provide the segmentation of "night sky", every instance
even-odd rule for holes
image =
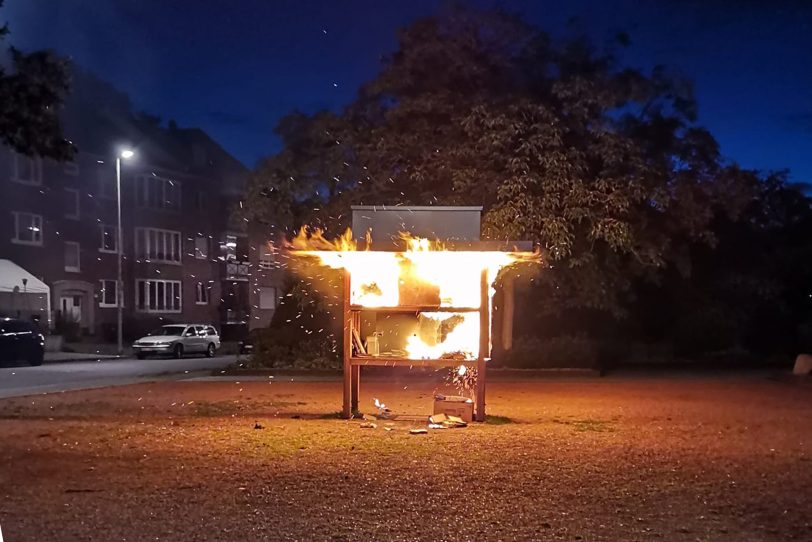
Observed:
[[[0,18],[8,20],[12,32],[7,41],[24,50],[50,47],[71,58],[130,95],[136,107],[178,122],[182,127],[201,126],[247,166],[280,148],[272,130],[279,117],[295,109],[309,113],[324,108],[337,109],[351,101],[361,83],[377,74],[380,56],[396,48],[396,30],[421,16],[432,14],[445,5],[438,1],[238,0],[228,3],[210,0],[6,0]],[[744,166],[766,170],[789,168],[794,181],[812,181],[812,2],[796,1],[711,0],[635,1],[578,0],[569,2],[529,1],[475,2],[479,6],[500,6],[518,12],[555,35],[563,35],[572,16],[576,16],[575,28],[590,34],[599,45],[622,29],[631,35],[632,45],[622,53],[624,64],[647,68],[661,63],[694,80],[701,121],[720,141],[724,155]]]

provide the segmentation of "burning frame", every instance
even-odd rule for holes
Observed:
[[[493,284],[500,270],[521,261],[538,261],[539,253],[506,249],[509,245],[490,242],[443,243],[402,233],[394,250],[372,250],[371,232],[360,250],[350,230],[334,241],[327,240],[319,229],[310,233],[304,228],[290,244],[291,256],[315,258],[318,264],[343,271],[343,417],[349,418],[358,410],[361,366],[419,367],[424,366],[436,368],[465,366],[475,369],[475,421],[485,421],[486,364],[491,354],[491,325],[494,290]]]

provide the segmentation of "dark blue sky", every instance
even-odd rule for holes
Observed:
[[[231,2],[201,0],[6,0],[0,19],[8,19],[12,33],[8,41],[23,49],[50,47],[69,56],[129,94],[137,108],[177,121],[182,126],[200,126],[248,166],[279,148],[272,130],[279,117],[294,109],[310,112],[323,108],[338,108],[352,100],[360,84],[376,75],[381,55],[396,48],[396,30],[418,17],[434,13],[444,5],[441,1],[401,0],[235,0]],[[598,45],[622,29],[631,34],[632,44],[621,57],[626,64],[646,68],[662,63],[694,80],[701,121],[719,139],[725,156],[747,167],[767,170],[789,168],[795,181],[812,181],[812,1],[641,0],[509,1],[478,1],[478,6],[498,5],[518,12],[555,35],[563,34],[572,15],[578,18],[576,28],[590,34]]]

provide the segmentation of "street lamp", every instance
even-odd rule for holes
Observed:
[[[118,250],[117,265],[117,284],[116,288],[117,306],[117,332],[118,352],[119,356],[123,354],[123,292],[122,265],[123,251],[121,209],[121,159],[131,159],[134,155],[134,151],[127,149],[121,150],[116,158],[116,184],[117,206],[117,246]]]

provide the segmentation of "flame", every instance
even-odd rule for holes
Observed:
[[[537,254],[496,251],[447,251],[442,243],[401,233],[406,249],[400,252],[377,251],[369,250],[371,235],[367,234],[367,250],[358,250],[350,229],[333,241],[326,239],[322,230],[316,229],[311,233],[303,227],[289,245],[294,255],[315,257],[323,265],[336,269],[346,269],[350,274],[350,300],[352,305],[373,308],[381,308],[402,306],[447,307],[466,309],[480,309],[482,272],[486,271],[489,288],[489,303],[494,293],[492,285],[500,269],[519,261],[539,259]],[[405,349],[410,359],[435,359],[450,357],[468,360],[477,358],[479,351],[479,312],[421,312],[422,331],[408,337]]]
[[[479,314],[475,312],[463,313],[427,312],[420,314],[419,321],[423,322],[421,333],[414,333],[407,339],[406,350],[411,359],[438,359],[450,357],[454,359],[472,360],[477,358],[479,351]]]
[[[319,228],[315,228],[311,234],[305,225],[289,244],[290,248],[300,251],[356,251],[357,245],[353,238],[351,229],[348,229],[334,241],[330,241],[324,237],[324,231]]]

